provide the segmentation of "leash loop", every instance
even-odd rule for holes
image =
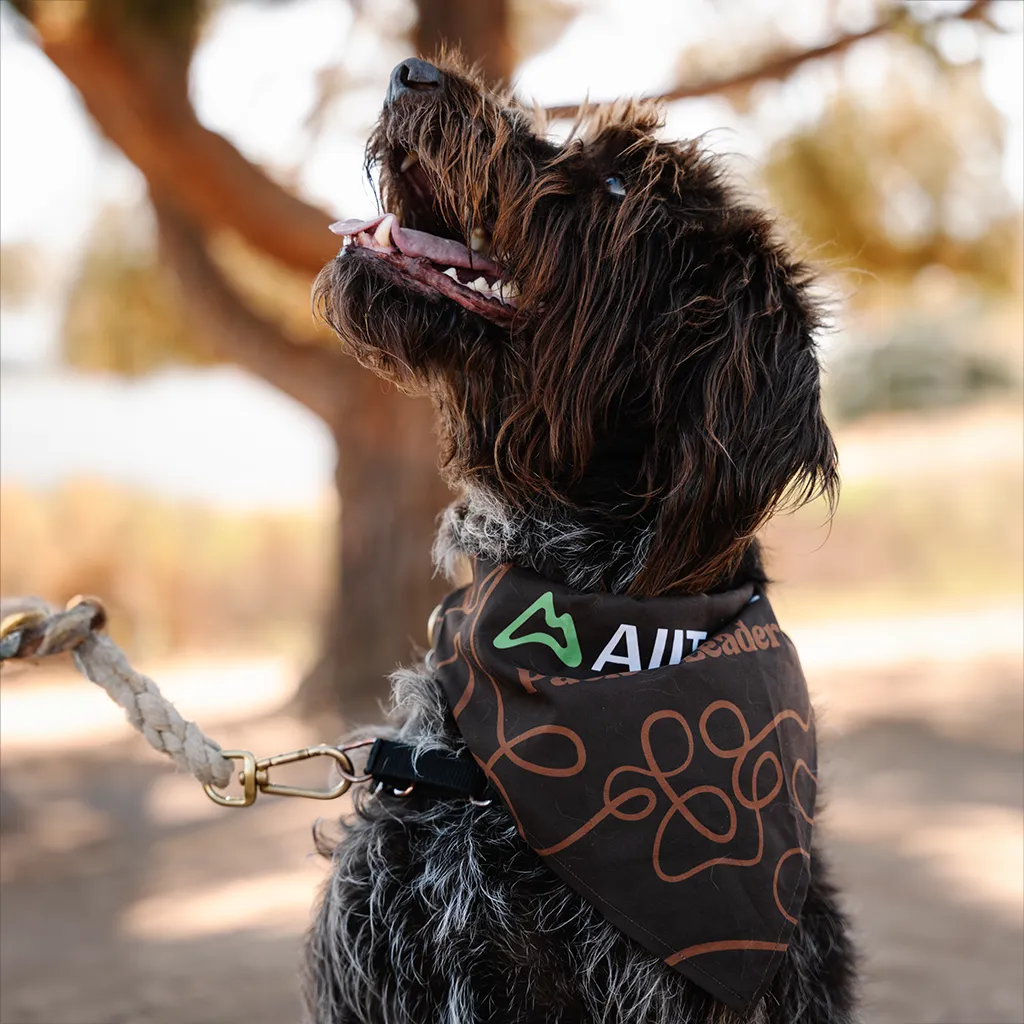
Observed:
[[[106,610],[97,597],[77,595],[68,602],[64,611],[53,612],[46,603],[38,599],[28,598],[4,603],[3,614],[0,620],[0,661],[55,654],[75,649],[95,631],[103,631],[107,620]]]
[[[213,784],[203,784],[203,790],[212,801],[222,806],[231,807],[244,807],[251,806],[255,801],[257,793],[256,770],[256,760],[252,752],[237,750],[220,750],[223,757],[232,760],[239,760],[243,763],[241,770],[238,774],[238,778],[243,787],[243,796],[233,796],[218,791]]]

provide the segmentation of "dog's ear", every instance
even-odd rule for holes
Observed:
[[[823,493],[832,507],[838,492],[837,452],[821,407],[819,366],[813,336],[822,319],[809,292],[809,273],[772,240],[770,225],[751,210],[735,210],[730,239],[717,238],[700,257],[708,261],[697,290],[688,289],[673,305],[678,356],[667,386],[675,414],[658,416],[660,424],[675,422],[673,433],[658,428],[659,477],[670,467],[676,483],[659,501],[654,546],[660,556],[644,567],[631,589],[637,593],[656,594],[679,588],[696,593],[720,584],[734,572],[755,534],[781,507],[796,507]]]

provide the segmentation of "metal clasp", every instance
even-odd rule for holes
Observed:
[[[333,799],[342,795],[350,788],[354,779],[354,767],[346,752],[336,747],[322,744],[256,761],[256,785],[262,793],[293,797],[301,797],[324,800]],[[268,772],[270,768],[280,765],[307,760],[320,756],[332,757],[339,764],[340,781],[328,789],[315,789],[270,783]]]
[[[243,793],[241,797],[230,796],[219,791],[211,784],[205,784],[203,788],[208,797],[219,805],[231,807],[243,807],[252,805],[255,801],[257,793],[256,772],[256,760],[252,752],[235,750],[222,750],[221,753],[225,758],[242,761],[242,768],[238,776],[243,788]]]
[[[322,744],[258,760],[249,751],[222,750],[223,757],[243,762],[239,777],[244,792],[241,797],[230,796],[219,791],[211,784],[204,785],[204,791],[214,802],[223,806],[238,807],[250,806],[254,803],[258,792],[281,796],[328,800],[343,796],[353,784],[369,781],[370,775],[356,775],[348,751],[371,745],[376,740],[368,739],[339,747]],[[320,756],[330,757],[336,761],[341,779],[334,786],[322,789],[284,785],[270,782],[269,770],[276,766],[308,760]]]

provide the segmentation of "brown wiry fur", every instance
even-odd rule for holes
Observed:
[[[509,328],[465,324],[471,315],[423,302],[413,311],[407,294],[395,309],[394,290],[367,261],[340,260],[326,268],[317,285],[322,313],[363,363],[407,388],[430,390],[441,410],[443,461],[451,480],[482,485],[518,507],[543,494],[563,505],[626,520],[651,519],[658,553],[634,578],[628,592],[641,595],[704,591],[732,574],[754,535],[787,496],[801,502],[822,490],[833,498],[837,487],[834,444],[820,412],[818,368],[811,337],[818,316],[807,294],[809,275],[774,239],[767,216],[735,199],[713,163],[693,143],[670,145],[657,141],[658,113],[649,105],[625,102],[583,116],[562,147],[545,142],[527,111],[448,66],[439,102],[399,104],[385,112],[367,150],[379,168],[383,203],[414,228],[424,219],[405,193],[395,162],[414,149],[434,191],[439,210],[425,229],[468,238],[476,225],[489,228],[502,264],[521,290],[520,310]],[[627,194],[618,200],[603,185],[609,174],[622,178]]]
[[[782,504],[838,491],[835,448],[820,408],[819,371],[812,335],[819,322],[807,270],[775,239],[769,218],[738,198],[697,144],[659,142],[657,110],[631,101],[583,113],[566,142],[553,143],[535,114],[509,97],[493,94],[455,58],[446,57],[439,89],[400,95],[386,106],[367,148],[368,163],[379,167],[382,203],[408,227],[468,242],[475,227],[489,230],[495,259],[521,292],[515,313],[485,317],[413,280],[380,256],[353,245],[323,270],[315,286],[319,313],[363,364],[407,390],[430,393],[440,413],[443,470],[468,496],[445,516],[442,548],[519,563],[574,585],[646,596],[704,591],[764,578],[754,534]],[[816,851],[804,915],[768,995],[742,1019],[637,947],[552,875],[519,839],[505,809],[377,801],[361,804],[340,845],[309,944],[310,1006],[317,1022],[538,1022],[847,1024],[852,1018],[853,954],[823,862]],[[462,743],[438,686],[426,666],[396,674],[400,735],[421,747]],[[399,165],[412,150],[434,198],[426,201]],[[621,180],[625,195],[607,186],[609,176]]]

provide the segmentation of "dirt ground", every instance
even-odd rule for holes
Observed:
[[[334,815],[337,807],[264,797],[250,810],[218,809],[189,778],[178,777],[125,726],[103,695],[62,667],[19,670],[0,684],[4,797],[0,865],[0,1022],[12,1024],[277,1024],[300,1019],[298,970],[302,935],[324,866],[312,853],[310,827],[317,814]],[[870,623],[845,623],[839,632],[794,629],[821,712],[826,806],[821,825],[864,953],[864,1021],[873,1024],[1014,1024],[1024,1021],[1024,826],[1021,607],[979,612],[980,631],[939,618],[892,631],[889,643]],[[271,753],[325,738],[271,712],[287,695],[296,674],[287,665],[145,666],[182,708],[225,744]]]

